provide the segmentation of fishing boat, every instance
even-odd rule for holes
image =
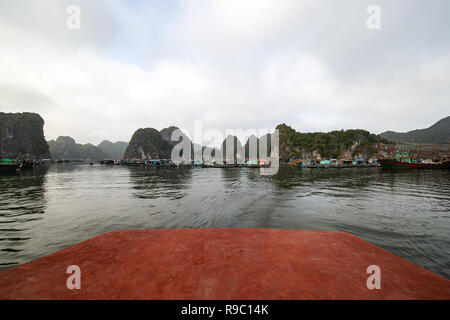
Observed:
[[[110,159],[103,159],[105,160],[101,160],[100,163],[101,164],[109,165],[113,165],[115,164],[114,160]]]
[[[142,165],[142,161],[140,160],[130,160],[126,159],[128,160],[124,160],[123,164],[126,166],[140,166]]]
[[[39,165],[39,161],[37,161],[29,154],[22,156],[19,163],[22,170],[27,169],[32,169]]]
[[[20,168],[20,164],[18,162],[11,159],[9,159],[3,158],[5,159],[0,159],[0,173],[15,173],[18,168]]]
[[[377,165],[383,168],[421,169],[450,169],[450,142],[447,149],[442,146],[434,146],[423,147],[421,143],[415,150],[407,150],[403,147],[402,149],[398,148],[395,143],[391,143],[391,144],[380,149],[379,154],[382,154],[381,158],[377,160]]]
[[[234,168],[238,167],[238,164],[234,163],[228,163],[224,161],[223,163],[216,163],[214,166],[214,168]]]
[[[388,159],[379,159],[378,161],[382,168],[393,168],[416,169],[450,169],[450,160],[446,160],[435,162],[428,162],[424,161],[420,162],[420,160],[416,161],[410,161],[410,162],[399,159],[390,158]]]
[[[23,169],[32,169],[36,167],[39,163],[37,161],[28,158],[20,161],[20,168]]]
[[[35,165],[34,161],[28,160],[23,160],[25,161],[21,161],[21,169],[32,169],[36,166]]]
[[[450,169],[450,159],[444,155],[440,158],[427,159],[425,160],[414,156],[409,152],[396,152],[393,157],[390,157],[379,159],[378,162],[383,168],[395,168],[418,169]]]

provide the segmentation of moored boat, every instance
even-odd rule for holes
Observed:
[[[128,166],[140,166],[142,165],[142,161],[140,160],[131,160],[127,159],[123,161],[123,165]]]
[[[105,160],[101,160],[100,163],[101,164],[110,165],[114,165],[115,163],[115,161],[111,159],[103,159]]]
[[[205,162],[200,160],[197,160],[193,161],[193,166],[196,167],[202,167],[205,163]]]
[[[9,159],[3,158],[5,159],[0,159],[0,173],[15,173],[20,166],[20,165],[18,162],[11,159]]]
[[[38,164],[33,160],[24,160],[20,162],[20,168],[23,169],[32,169]]]
[[[394,159],[379,159],[378,161],[382,168],[393,168],[416,169],[450,169],[450,160],[445,160],[437,162],[413,162],[415,161],[408,162],[400,160]]]
[[[250,168],[259,168],[260,166],[258,159],[249,159],[247,160],[246,161],[246,166]]]

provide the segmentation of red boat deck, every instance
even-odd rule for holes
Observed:
[[[7,299],[245,299],[450,299],[450,281],[350,234],[337,232],[263,229],[191,229],[187,230],[152,230],[118,231],[101,235],[50,255],[0,273],[0,299]],[[70,265],[78,265],[81,269],[81,290],[69,290],[66,286],[67,279],[70,275],[65,272]],[[368,290],[366,283],[368,278],[367,267],[371,265],[378,265],[381,270],[381,289]]]

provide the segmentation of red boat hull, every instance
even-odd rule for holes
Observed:
[[[55,299],[59,300],[86,299],[102,299],[127,300],[132,299],[155,300],[275,300],[325,299],[330,300],[355,299],[409,299],[450,299],[450,281],[348,233],[327,231],[263,229],[235,229],[143,230],[116,231],[102,235],[0,273],[0,299]],[[378,265],[381,273],[381,289],[371,290],[366,283],[371,275],[367,270],[370,265]],[[71,264],[80,267],[80,289],[70,290],[66,285],[70,275],[66,271]]]
[[[450,169],[450,160],[445,161],[438,163],[410,163],[398,161],[390,159],[380,159],[378,161],[383,168],[396,168],[417,169]]]

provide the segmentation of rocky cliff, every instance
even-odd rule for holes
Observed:
[[[346,130],[334,131],[326,133],[321,132],[309,133],[304,133],[298,132],[286,124],[277,125],[280,135],[280,158],[286,160],[295,158],[310,159],[350,158],[359,157],[367,158],[376,156],[378,151],[378,143],[388,143],[388,141],[379,136],[372,134],[367,131],[358,129],[354,130]]]
[[[279,139],[280,143],[280,159],[287,160],[294,158],[313,159],[347,158],[362,157],[367,158],[376,156],[379,143],[388,143],[387,140],[363,130],[346,130],[334,131],[326,133],[321,132],[311,133],[301,133],[296,131],[286,124],[282,124],[277,127],[280,133]],[[171,136],[174,130],[179,129],[176,127],[170,127],[159,131],[152,128],[140,129],[135,132],[129,144],[125,153],[124,158],[129,159],[153,159],[170,158],[172,149],[178,142],[171,141]],[[248,141],[243,145],[235,136],[228,136],[223,142],[221,146],[223,159],[227,158],[226,151],[227,153],[226,142],[228,141],[236,143],[233,152],[235,161],[239,158],[243,159],[249,156],[249,141],[253,140],[257,145],[257,157],[266,157],[270,155],[271,147],[271,135],[267,134],[259,138],[255,136],[250,137]],[[259,145],[259,140],[267,146],[267,154],[260,154]],[[215,152],[212,152],[212,157],[216,158]],[[243,156],[241,147],[245,150]],[[189,139],[186,135],[183,134],[184,138]],[[201,147],[204,151],[206,147]]]
[[[173,141],[171,140],[173,132],[176,130],[180,129],[179,128],[174,126],[170,126],[172,127],[165,128],[160,131],[161,137],[170,144],[173,145],[175,145],[179,143],[178,141]],[[190,139],[185,135],[183,134],[184,137]]]
[[[24,156],[28,154],[37,159],[49,158],[49,146],[45,140],[43,131],[44,121],[40,115],[35,113],[0,113],[0,154],[4,156],[15,157]]]
[[[180,128],[173,126],[165,128],[160,131],[152,128],[138,129],[133,135],[124,154],[124,159],[170,159],[173,147],[186,139],[191,145],[191,159],[193,159],[194,153],[194,146],[187,135],[181,132],[181,136],[178,141],[173,141],[171,140],[173,132]],[[182,157],[182,151],[180,155]]]
[[[124,159],[159,159],[170,158],[173,145],[169,142],[164,139],[162,135],[158,130],[151,128],[146,128],[144,129],[139,129],[133,134],[132,138],[129,143],[124,155]]]

